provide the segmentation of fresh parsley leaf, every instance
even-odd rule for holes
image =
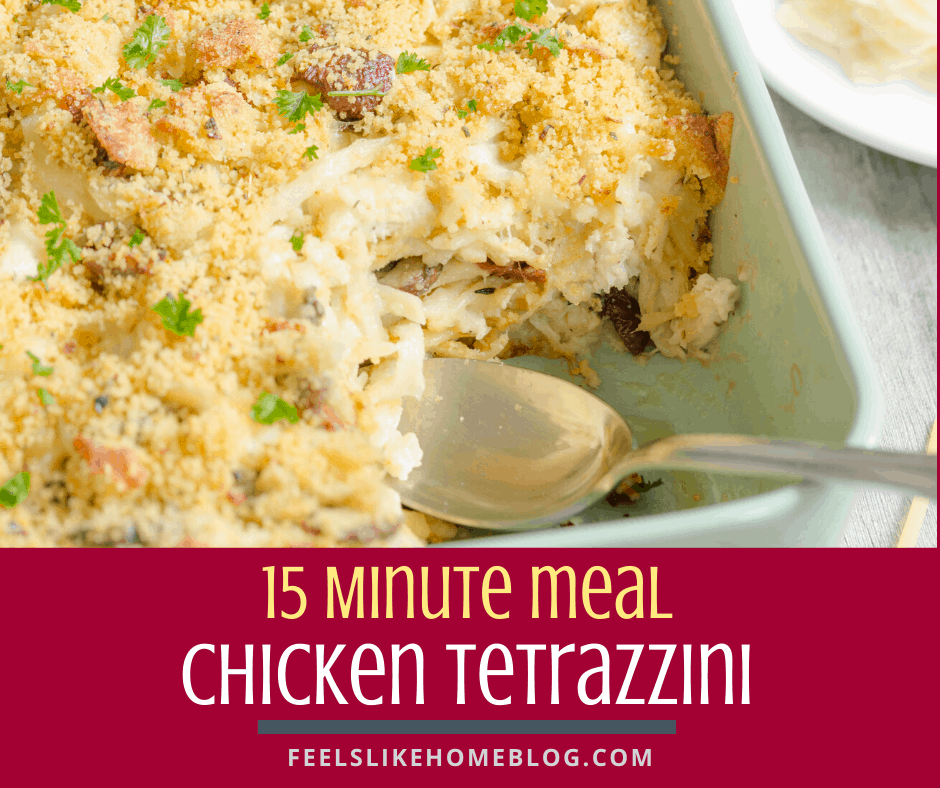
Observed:
[[[294,53],[285,53],[276,61],[275,66],[276,67],[286,64],[290,59],[294,57]]]
[[[77,13],[81,8],[81,3],[77,0],[42,0],[42,4],[57,5],[67,9],[73,13]]]
[[[535,46],[540,46],[548,49],[553,56],[557,57],[564,45],[555,37],[550,28],[545,28],[534,34],[526,27],[516,22],[508,26],[498,34],[492,43],[486,43],[478,44],[478,48],[493,52],[503,51],[508,44],[514,44],[527,37],[526,43],[530,55],[534,53]]]
[[[181,292],[177,301],[172,295],[168,295],[151,309],[162,317],[163,327],[179,336],[186,336],[193,337],[196,326],[203,322],[203,317],[200,308],[190,313],[189,309],[192,304]]]
[[[48,406],[56,403],[56,401],[54,397],[49,391],[44,388],[40,387],[37,392],[38,398],[42,406]]]
[[[305,131],[306,125],[302,123],[298,123],[288,134],[296,134]]]
[[[413,158],[409,164],[409,169],[420,172],[426,173],[437,169],[437,165],[435,159],[439,158],[442,154],[442,150],[439,148],[428,147],[423,155]]]
[[[319,94],[312,96],[303,91],[295,93],[289,90],[278,90],[274,102],[278,109],[278,113],[294,123],[302,121],[308,113],[312,115],[322,109],[323,105]]]
[[[460,119],[464,119],[472,112],[477,112],[478,108],[477,99],[472,99],[467,102],[467,110],[457,110],[457,114]]]
[[[539,31],[536,35],[531,37],[526,43],[530,55],[534,54],[534,50],[537,45],[546,48],[555,57],[559,56],[563,45],[548,27]]]
[[[5,508],[12,508],[27,498],[30,487],[30,473],[25,471],[15,475],[5,484],[0,489],[0,504]]]
[[[69,239],[63,237],[64,228],[58,228],[47,232],[46,239],[47,261],[37,264],[37,273],[36,277],[30,277],[30,281],[38,281],[43,283],[44,288],[48,289],[48,280],[66,261],[78,262],[81,256],[80,248]]]
[[[161,108],[166,106],[168,102],[158,99],[152,99],[150,103],[147,108],[146,112],[149,112],[155,109]]]
[[[643,482],[632,485],[634,490],[640,493],[644,493],[663,485],[663,480],[661,479],[651,482]]]
[[[303,43],[309,41],[314,37],[314,33],[311,31],[307,25],[303,25],[301,33],[299,35],[299,41]]]
[[[252,406],[251,411],[252,419],[258,423],[268,425],[272,424],[278,420],[285,419],[292,423],[296,423],[300,420],[296,408],[277,396],[263,391],[258,399]]]
[[[29,351],[25,351],[32,362],[32,374],[38,376],[44,377],[49,376],[53,373],[54,369],[53,367],[43,365],[38,357]]]
[[[532,0],[527,2],[526,0],[515,0],[514,9],[515,15],[529,21],[546,13],[547,9],[547,0]]]
[[[260,12],[257,16],[258,19],[265,20],[269,17],[271,12],[269,4],[263,2]]]
[[[319,147],[315,145],[311,145],[304,151],[303,157],[309,160],[318,159],[317,152]]]
[[[6,84],[6,89],[19,95],[21,95],[24,88],[27,87],[35,88],[35,86],[21,79],[14,83],[7,77]]]
[[[146,238],[146,234],[139,228],[135,228],[135,230],[132,236],[128,242],[128,247],[132,248],[141,244]]]
[[[302,248],[304,241],[304,235],[301,231],[297,230],[290,239],[290,242],[295,252],[300,252]]]
[[[42,225],[51,224],[57,225],[45,234],[45,246],[47,254],[47,260],[38,264],[36,277],[31,277],[31,281],[41,281],[47,290],[49,277],[67,261],[77,262],[81,256],[81,252],[78,246],[64,235],[66,228],[66,223],[61,214],[54,192],[50,192],[42,195],[40,207],[37,213],[38,220]]]
[[[109,90],[117,95],[122,102],[128,100],[136,95],[134,89],[124,86],[119,79],[113,77],[106,80],[104,84],[98,87],[92,89],[92,93],[97,94]]]
[[[492,43],[487,43],[479,44],[478,48],[493,52],[503,51],[507,44],[513,44],[517,42],[530,32],[526,27],[515,23],[509,25],[505,28],[497,35]]]
[[[411,53],[405,51],[400,54],[396,63],[396,73],[400,75],[403,74],[409,74],[418,71],[430,71],[430,64],[423,59],[419,58],[417,54]]]
[[[169,78],[171,79],[159,79],[160,83],[170,88],[172,92],[177,92],[181,90],[183,86],[181,80],[177,79]]]
[[[58,259],[60,265],[64,262],[67,255],[74,262],[78,262],[81,256],[80,248],[69,239],[64,237],[64,232],[66,228],[62,226],[46,232],[46,249],[50,256]]]
[[[349,91],[330,91],[327,95],[331,97],[348,96],[352,97],[367,96],[384,96],[387,94],[377,88],[372,88],[367,90]]]
[[[40,224],[65,224],[55,195],[52,191],[43,195],[42,194],[40,207],[37,213],[37,217]]]
[[[164,17],[152,14],[147,17],[142,25],[135,31],[133,39],[123,47],[122,53],[129,67],[136,69],[143,68],[153,61],[159,51],[167,46],[171,31]]]
[[[78,262],[81,257],[81,252],[78,246],[72,241],[64,236],[65,225],[47,231],[45,245],[48,259],[37,266],[37,276],[30,279],[34,281],[41,281],[46,289],[48,289],[47,282],[51,275],[69,261]]]

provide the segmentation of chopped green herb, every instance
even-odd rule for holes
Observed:
[[[498,33],[492,43],[487,43],[479,44],[478,48],[493,52],[503,51],[507,44],[517,42],[531,32],[525,27],[514,22]]]
[[[48,290],[48,280],[66,261],[78,262],[81,257],[81,252],[78,246],[72,241],[64,236],[65,226],[47,231],[45,245],[47,253],[47,260],[38,264],[36,277],[30,277],[30,281],[40,281]]]
[[[55,404],[56,401],[53,395],[44,388],[40,387],[37,392],[38,398],[42,406],[47,406]]]
[[[110,21],[110,17],[109,13],[105,13],[101,19],[101,21],[106,21],[104,22]]]
[[[276,61],[275,66],[276,67],[286,64],[288,61],[294,57],[294,53],[285,53]]]
[[[516,15],[528,21],[541,16],[547,12],[547,0],[532,0],[527,2],[526,0],[515,0],[514,9]]]
[[[119,79],[113,77],[106,80],[104,84],[98,87],[92,89],[92,93],[96,94],[105,92],[105,90],[109,90],[117,95],[122,102],[128,100],[136,95],[134,89],[124,86]]]
[[[151,309],[161,316],[164,328],[180,336],[194,337],[195,327],[203,322],[201,308],[189,313],[189,309],[192,304],[181,292],[177,301],[172,295],[168,295]]]
[[[6,84],[6,89],[17,94],[21,95],[24,88],[27,87],[35,88],[35,86],[21,79],[14,83],[7,77]]]
[[[303,157],[309,160],[318,159],[317,152],[319,147],[315,145],[311,145],[304,151]]]
[[[526,42],[530,55],[534,53],[535,46],[540,46],[549,50],[552,55],[557,57],[560,53],[563,44],[554,36],[549,28],[544,28],[533,34],[527,27],[516,22],[508,26],[498,34],[492,43],[486,43],[478,44],[478,48],[493,52],[503,51],[508,44],[514,44],[525,38],[529,38]]]
[[[61,214],[54,192],[50,192],[42,195],[40,207],[37,213],[37,217],[40,224],[65,224],[65,221]]]
[[[77,0],[42,0],[42,4],[58,5],[76,14],[81,8],[81,3]]]
[[[442,154],[442,149],[436,148],[428,147],[424,154],[411,160],[409,165],[409,169],[416,171],[425,173],[437,169],[437,165],[435,159],[439,158]]]
[[[160,83],[170,88],[173,92],[177,92],[181,90],[183,86],[181,80],[177,79],[170,78],[168,79],[159,79]]]
[[[277,396],[263,391],[251,409],[251,414],[254,421],[261,424],[269,425],[278,420],[285,419],[292,423],[297,423],[299,418],[296,408]]]
[[[37,213],[38,221],[42,224],[53,224],[57,226],[46,232],[45,246],[48,259],[37,266],[37,277],[31,277],[31,281],[41,281],[47,290],[49,277],[69,259],[73,262],[77,262],[81,256],[81,252],[78,246],[64,235],[66,228],[66,223],[61,214],[54,192],[50,192],[42,195],[40,207]]]
[[[152,99],[146,111],[149,112],[155,109],[161,108],[166,106],[168,102],[158,99]]]
[[[54,369],[53,367],[43,365],[38,357],[29,351],[25,351],[32,362],[32,375],[44,377],[49,376],[53,373]]]
[[[296,134],[305,131],[306,125],[302,123],[298,123],[288,134]]]
[[[153,61],[159,51],[167,46],[171,34],[171,30],[164,17],[152,14],[147,17],[142,25],[136,29],[133,39],[123,47],[122,53],[129,67],[136,69],[143,68]]]
[[[260,11],[257,17],[258,19],[265,20],[269,17],[271,12],[269,4],[263,3]]]
[[[386,93],[376,88],[372,88],[367,90],[349,91],[330,91],[327,95],[331,97],[339,97],[348,96],[352,97],[367,96],[385,96]]]
[[[0,489],[0,504],[6,508],[12,508],[27,498],[30,487],[30,473],[25,471],[15,475],[5,484]]]
[[[478,110],[477,99],[472,99],[467,102],[467,110],[457,110],[457,114],[460,119],[464,119],[472,112],[477,112]]]
[[[309,41],[314,37],[314,33],[311,31],[307,25],[303,25],[301,33],[299,35],[299,41],[303,43]]]
[[[308,113],[312,115],[322,109],[323,105],[319,94],[312,96],[303,91],[295,93],[289,90],[278,90],[274,102],[278,109],[278,113],[294,123],[302,121]]]
[[[418,71],[430,71],[430,64],[423,59],[419,58],[417,54],[406,52],[402,52],[399,56],[396,63],[396,73],[400,75],[412,73]]]
[[[301,231],[297,230],[290,239],[290,242],[295,252],[300,252],[302,248],[304,241],[304,236]]]
[[[651,482],[643,482],[632,485],[634,490],[640,493],[644,493],[663,485],[663,480],[662,479]]]
[[[551,31],[548,27],[539,31],[538,34],[530,38],[526,43],[530,55],[534,54],[534,50],[537,45],[547,49],[555,57],[559,56],[563,45]]]
[[[132,236],[128,242],[128,246],[132,248],[141,244],[146,237],[146,235],[140,228],[136,228]]]

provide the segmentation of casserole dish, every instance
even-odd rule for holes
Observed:
[[[735,117],[729,184],[723,201],[712,213],[713,273],[741,281],[739,306],[716,342],[715,361],[707,366],[695,361],[680,363],[656,356],[643,366],[605,348],[591,361],[603,381],[595,393],[622,412],[641,443],[669,433],[722,432],[840,442],[871,448],[880,435],[884,409],[879,382],[758,68],[730,0],[687,0],[658,4],[670,33],[669,52],[680,56],[679,77],[710,112],[731,111]],[[464,546],[836,546],[839,542],[852,500],[852,492],[839,486],[804,483],[795,486],[736,477],[663,477],[664,484],[627,511],[596,506],[579,526],[451,543]],[[510,362],[565,376],[564,364],[528,357]]]

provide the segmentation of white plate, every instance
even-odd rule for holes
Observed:
[[[797,107],[831,128],[874,148],[928,166],[937,167],[937,95],[930,94],[909,82],[897,82],[875,86],[854,84],[836,62],[798,41],[780,26],[774,17],[780,0],[733,0],[744,29],[768,85]]]

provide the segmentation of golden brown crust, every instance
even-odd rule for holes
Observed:
[[[151,131],[150,122],[144,113],[141,103],[137,101],[128,101],[117,104],[107,104],[96,98],[90,98],[81,105],[82,116],[111,161],[148,173],[156,166],[159,147]]]
[[[731,142],[733,127],[733,113],[726,112],[714,117],[703,115],[685,115],[666,119],[665,124],[670,137],[675,141],[679,157],[687,157],[692,163],[704,169],[715,181],[723,194],[726,187],[729,173]]]
[[[257,113],[239,92],[224,81],[184,89],[170,96],[164,114],[155,121],[154,126],[159,133],[169,135],[174,146],[200,156],[223,160],[240,159],[250,157],[256,143],[263,142],[263,135],[256,135],[254,120]]]
[[[687,270],[706,271],[711,249],[701,228],[718,184],[693,143],[678,152],[665,118],[703,113],[661,56],[665,32],[654,6],[644,0],[556,1],[537,23],[565,44],[558,56],[522,41],[495,53],[477,47],[513,17],[511,1],[331,0],[273,3],[269,19],[256,22],[259,1],[227,0],[199,3],[86,0],[79,15],[35,5],[31,0],[4,0],[0,14],[0,75],[31,84],[20,93],[0,87],[0,272],[8,297],[0,313],[0,484],[25,468],[34,474],[29,498],[13,510],[0,509],[0,545],[14,521],[32,544],[113,544],[132,532],[142,544],[178,544],[187,533],[206,544],[280,545],[364,540],[392,529],[402,512],[385,480],[386,468],[407,468],[418,448],[401,444],[384,453],[395,403],[417,372],[399,373],[424,351],[486,359],[522,346],[577,363],[583,340],[600,322],[597,294],[645,271],[652,295],[637,294],[645,309],[675,316],[675,306],[692,284]],[[425,59],[431,68],[393,77],[395,87],[354,125],[339,122],[334,108],[290,120],[277,93],[291,88],[290,76],[357,50],[392,61],[405,51]],[[46,258],[37,213],[42,195],[54,190],[81,262],[63,264],[44,286],[29,279]],[[121,52],[150,14],[164,16],[172,32],[151,63],[132,69]],[[152,308],[168,295],[182,293],[204,317],[192,336],[178,336]],[[264,390],[297,407],[299,422],[256,423],[251,408]],[[124,106],[112,91],[89,95],[112,78],[136,93]],[[397,259],[418,261],[392,281],[373,273]],[[508,334],[529,325],[530,314],[559,336]],[[443,151],[429,173],[410,167],[429,148]],[[26,350],[56,370],[47,378],[32,377]],[[436,523],[414,533],[431,540],[456,530]],[[151,161],[156,149],[156,166],[126,178],[104,177]],[[36,395],[41,385],[57,400],[45,408]],[[713,128],[715,152],[722,149],[723,125]],[[141,115],[148,117],[155,143],[142,132]],[[269,68],[281,54],[294,56],[283,66]],[[636,203],[648,185],[653,201]],[[299,41],[305,25],[316,37]]]
[[[272,67],[278,53],[274,44],[270,41],[257,21],[238,18],[221,25],[211,25],[202,32],[195,42],[195,48],[198,55],[198,60],[205,68],[215,68],[230,69],[237,66],[256,65],[266,68]]]

